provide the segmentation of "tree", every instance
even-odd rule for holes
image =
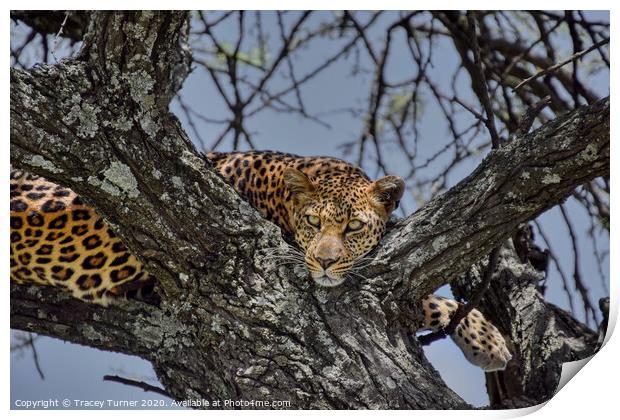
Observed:
[[[554,118],[540,117],[540,106],[536,106],[511,128],[512,139],[502,138],[494,125],[499,109],[493,109],[488,92],[489,68],[480,61],[485,33],[481,14],[435,14],[459,50],[483,110],[471,112],[488,131],[494,148],[468,177],[403,220],[394,222],[359,281],[334,290],[315,287],[302,272],[275,264],[269,252],[289,247],[276,227],[265,220],[216,175],[202,154],[197,151],[168,107],[189,72],[189,15],[184,12],[99,12],[73,15],[62,24],[67,32],[84,41],[76,57],[27,70],[11,69],[11,159],[14,164],[73,189],[98,211],[158,280],[160,307],[134,301],[102,308],[77,301],[53,290],[11,285],[11,327],[92,346],[137,355],[151,361],[166,391],[176,399],[286,400],[295,408],[467,408],[467,404],[444,384],[422,354],[420,343],[412,333],[418,320],[417,301],[451,279],[464,296],[478,301],[514,344],[515,361],[505,373],[489,376],[493,407],[525,406],[549,399],[556,386],[562,362],[586,357],[596,351],[596,333],[562,310],[546,302],[536,284],[544,270],[524,224],[572,194],[580,185],[594,185],[597,177],[609,177],[609,98],[595,100],[573,79],[575,109]],[[377,120],[388,121],[381,98],[391,86],[382,75],[392,35],[391,26],[382,56],[372,51],[377,63],[377,75],[370,101],[368,128],[358,143],[380,142]],[[287,61],[294,35],[282,29],[283,47],[270,66],[265,67],[253,93],[277,104],[279,99],[264,88],[279,64]],[[250,97],[236,94],[229,107],[237,113],[228,128],[236,141],[251,140],[242,123]],[[239,44],[231,50],[219,45],[232,85],[240,59]],[[345,12],[340,22],[357,33],[356,41],[373,51],[356,17]],[[52,16],[15,15],[46,34]],[[412,13],[395,22],[393,28],[410,28]],[[532,337],[539,339],[543,353],[532,352]],[[538,115],[543,123],[530,134],[529,129]],[[514,118],[509,112],[504,125],[509,126]],[[293,30],[308,17],[302,13]],[[471,108],[455,95],[451,100]],[[404,117],[394,125],[405,125]]]

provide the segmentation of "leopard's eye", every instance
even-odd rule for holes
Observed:
[[[352,232],[360,230],[363,226],[363,222],[359,221],[361,220],[354,219],[348,222],[346,230],[348,232]]]
[[[307,223],[314,227],[318,228],[320,225],[320,219],[318,216],[312,215],[307,215],[306,218]]]

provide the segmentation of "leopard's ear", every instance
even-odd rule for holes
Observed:
[[[313,197],[316,189],[311,180],[302,172],[293,168],[286,168],[283,173],[283,178],[285,186],[290,191],[292,199],[298,202],[302,202],[307,199]]]
[[[388,215],[398,207],[399,202],[403,195],[405,187],[405,183],[402,178],[395,176],[389,175],[373,182],[369,188],[369,192],[371,196],[371,200],[375,203],[377,207],[385,211],[386,216]]]

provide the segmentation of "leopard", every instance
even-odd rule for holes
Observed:
[[[318,287],[332,288],[341,286],[379,243],[387,229],[388,221],[404,195],[405,183],[399,176],[387,175],[373,182],[360,167],[340,159],[323,156],[306,157],[274,151],[210,152],[204,155],[220,176],[267,219],[273,222],[301,249],[305,268]],[[105,305],[138,290],[153,287],[155,280],[98,213],[70,189],[28,172],[11,167],[10,186],[10,278],[14,283],[58,287],[84,301]],[[503,370],[512,357],[503,334],[475,307],[461,319],[451,336],[468,361],[488,372]],[[442,331],[463,303],[431,294],[421,301],[421,322],[415,329],[419,331]]]

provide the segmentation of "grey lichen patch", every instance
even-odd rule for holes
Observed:
[[[183,187],[183,183],[180,177],[176,176],[172,176],[171,179],[172,182],[174,186],[178,189],[182,189]]]
[[[147,114],[145,114],[140,120],[139,122],[141,127],[146,134],[151,137],[155,137],[160,128],[160,126]]]
[[[133,121],[129,118],[123,116],[123,117],[116,119],[112,121],[104,121],[103,124],[106,127],[111,127],[119,131],[126,132],[130,130],[133,126]]]
[[[30,165],[41,168],[47,171],[54,173],[61,173],[63,170],[57,167],[51,162],[47,160],[41,155],[34,155],[25,161],[25,162]]]
[[[302,265],[301,264],[293,266],[293,271],[296,276],[300,278],[304,278],[308,276],[309,273],[307,269]]]
[[[183,273],[179,273],[179,278],[185,285],[189,280],[189,276],[187,274]]]
[[[181,157],[181,161],[193,169],[197,171],[202,171],[204,167],[204,161],[197,156],[193,153],[187,150],[183,150]]]
[[[138,321],[134,323],[133,328],[136,334],[136,336],[149,345],[154,348],[158,347],[162,344],[163,338],[163,333],[161,329],[154,326],[146,323],[140,318]]]
[[[82,334],[83,336],[88,338],[91,342],[107,342],[109,338],[104,335],[94,328],[93,326],[87,324],[82,327]]]
[[[71,99],[73,103],[68,113],[63,117],[63,121],[68,125],[73,125],[76,121],[79,122],[77,129],[77,136],[84,138],[91,138],[95,136],[99,127],[97,115],[100,111],[99,109],[90,103],[83,101],[79,94],[74,94]]]
[[[223,334],[227,331],[226,330],[223,325],[224,320],[217,314],[215,314],[212,319],[211,326],[211,330],[219,334]]]
[[[390,377],[387,377],[386,380],[386,386],[390,389],[396,389],[397,385],[395,381]]]
[[[151,112],[155,105],[155,97],[153,90],[155,82],[149,73],[143,69],[139,69],[121,77],[128,83],[131,97],[134,102],[138,105],[143,114],[136,118],[140,126],[145,133],[152,137],[156,136],[161,128],[160,124],[152,117]],[[129,67],[136,67],[139,62],[143,60],[143,56],[139,54],[131,58]]]
[[[446,238],[442,236],[438,236],[440,237],[435,238],[432,243],[431,245],[433,249],[433,250],[438,251],[442,249],[446,246]]]
[[[593,144],[588,144],[584,150],[579,154],[579,157],[587,162],[595,161],[597,159],[598,155],[598,148]]]
[[[153,13],[144,11],[140,14],[140,20],[135,23],[127,23],[124,28],[125,33],[128,37],[138,41],[144,50],[144,54],[137,54],[130,60],[133,62],[145,60],[149,60],[157,36],[157,32],[153,30],[149,31],[152,27]]]
[[[254,377],[259,377],[264,374],[268,370],[266,366],[261,366],[256,363],[255,363],[250,366],[246,368],[241,368],[241,367],[237,369],[236,374],[237,376]]]
[[[27,83],[19,83],[19,94],[20,92],[19,98],[22,102],[24,107],[31,109],[36,112],[39,112],[40,110],[38,106],[38,101],[34,97],[35,93],[31,85]],[[41,96],[38,93],[37,91],[37,96]]]
[[[256,220],[260,218],[257,211],[246,202],[240,202],[238,208],[239,212],[242,217],[243,220],[247,220],[252,221]]]
[[[116,196],[120,195],[120,191],[117,187],[112,184],[108,182],[104,182],[101,184],[101,188],[108,193],[112,195]]]
[[[194,390],[190,388],[185,389],[185,393],[187,397],[188,400],[202,401],[203,396],[197,391]]]
[[[135,198],[139,196],[138,183],[131,170],[128,166],[120,162],[116,161],[111,163],[110,167],[104,171],[105,180],[119,187],[121,191],[131,198]]]
[[[251,276],[250,277],[250,284],[255,291],[260,292],[262,291],[266,284],[266,280],[260,275],[259,274],[255,274]]]
[[[132,325],[132,329],[141,342],[147,343],[151,347],[160,349],[161,351],[172,352],[181,347],[192,347],[194,343],[188,338],[195,333],[195,327],[178,321],[178,311],[185,311],[184,307],[169,307],[177,316],[168,316],[161,312],[154,312],[148,317],[141,315],[136,316],[135,321]]]
[[[153,87],[155,83],[150,74],[143,70],[139,70],[128,74],[130,75],[125,76],[130,88],[130,94],[134,102],[139,105],[144,109],[149,109],[154,105],[155,99],[152,93]]]
[[[420,266],[432,256],[430,255],[436,255],[436,253],[431,253],[430,247],[423,246],[416,249],[412,252],[406,257],[406,262],[407,266],[416,268]],[[396,270],[400,264],[393,264],[394,270]]]
[[[87,182],[100,188],[109,194],[115,196],[125,195],[131,198],[135,198],[139,196],[138,183],[131,170],[127,165],[117,161],[113,161],[108,169],[103,172],[104,177],[103,181],[95,177],[89,177]]]
[[[547,174],[542,178],[541,182],[546,185],[551,184],[557,184],[561,182],[561,177],[557,174]]]

